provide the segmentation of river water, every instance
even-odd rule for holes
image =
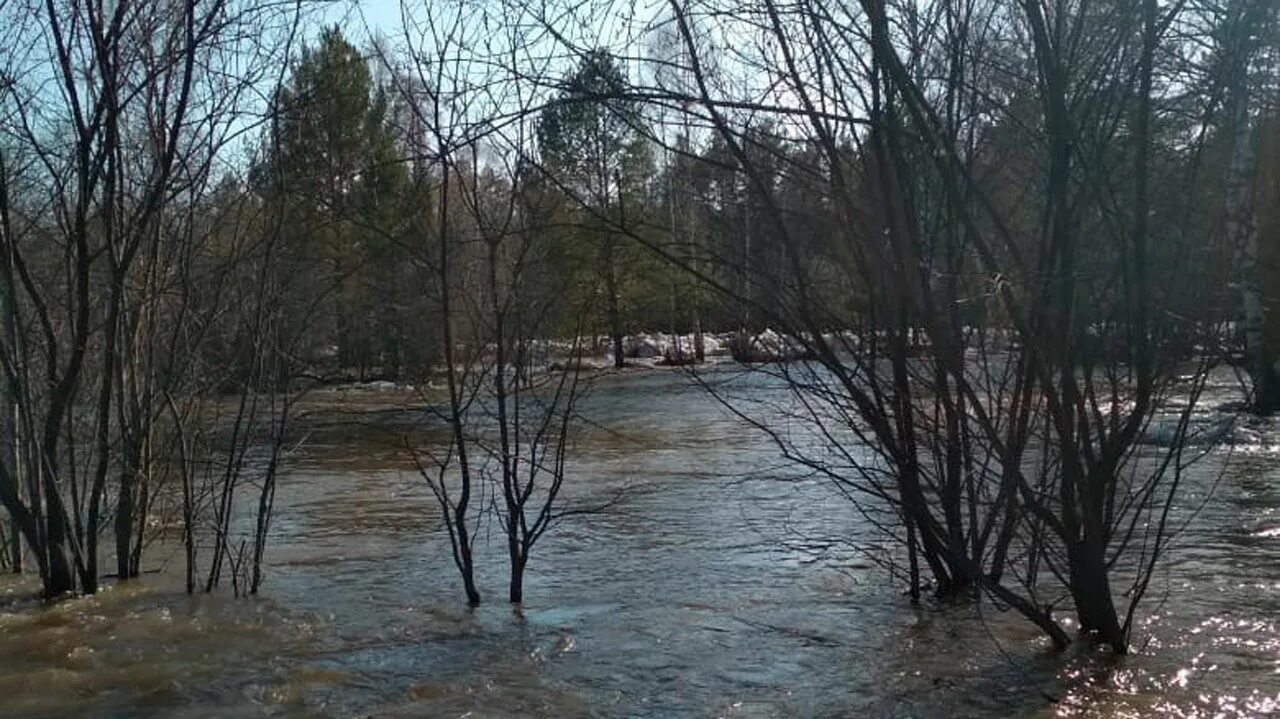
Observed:
[[[404,438],[438,432],[418,409],[315,416],[280,481],[266,584],[259,599],[182,595],[179,552],[157,546],[147,579],[44,609],[32,604],[30,580],[0,580],[0,715],[22,717],[386,716],[391,717],[651,717],[1252,716],[1280,710],[1280,467],[1270,427],[1261,427],[1251,442],[1217,450],[1187,480],[1183,514],[1201,505],[1154,583],[1133,655],[1116,661],[1077,650],[1055,655],[1030,626],[987,605],[913,608],[882,567],[857,550],[876,541],[854,508],[822,481],[798,475],[781,463],[775,446],[673,369],[600,377],[581,408],[592,424],[579,427],[573,453],[570,501],[586,507],[622,493],[623,500],[606,512],[567,519],[535,548],[520,613],[505,603],[504,549],[494,526],[481,539],[480,585],[487,601],[474,612],[465,607],[434,502],[403,448]],[[740,376],[712,372],[724,382],[743,382],[756,399],[783,391],[760,375]]]

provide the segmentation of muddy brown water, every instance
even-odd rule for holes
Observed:
[[[798,477],[780,462],[776,448],[673,370],[600,378],[582,408],[594,424],[577,430],[570,499],[587,505],[626,487],[626,500],[605,514],[572,518],[536,547],[520,613],[504,603],[503,549],[495,526],[482,529],[480,583],[487,602],[473,612],[465,608],[434,503],[402,448],[404,436],[431,437],[433,423],[417,408],[315,418],[280,482],[266,584],[259,599],[182,595],[180,553],[162,548],[150,555],[147,579],[44,609],[29,602],[30,580],[0,580],[0,716],[27,717],[647,717],[1254,716],[1280,710],[1280,452],[1280,433],[1263,426],[1252,442],[1217,451],[1188,477],[1182,514],[1214,494],[1189,524],[1153,586],[1133,655],[1116,661],[1077,650],[1055,655],[1027,624],[987,607],[912,608],[881,568],[853,547],[877,542],[856,511],[820,480]],[[722,375],[758,398],[784,393],[766,378]]]

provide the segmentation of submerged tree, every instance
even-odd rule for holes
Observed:
[[[1069,601],[1082,629],[1119,652],[1126,651],[1136,611],[1170,533],[1167,522],[1185,465],[1197,453],[1184,451],[1189,420],[1229,315],[1222,296],[1186,297],[1155,285],[1158,273],[1183,271],[1179,259],[1200,240],[1182,208],[1151,191],[1156,172],[1187,188],[1199,186],[1201,137],[1184,140],[1174,82],[1180,37],[1168,30],[1187,10],[1148,2],[1092,6],[956,2],[781,5],[765,0],[730,10],[714,2],[669,3],[694,77],[692,121],[717,140],[759,200],[757,210],[778,255],[748,282],[730,283],[687,262],[684,268],[745,303],[744,285],[771,287],[770,302],[752,307],[818,362],[775,369],[792,383],[798,406],[822,441],[817,448],[760,422],[791,458],[832,479],[871,516],[890,510],[898,519],[881,527],[903,543],[914,593],[927,575],[939,595],[955,597],[979,591],[1027,616],[1059,646],[1070,640],[1054,609]],[[784,152],[765,152],[752,132],[762,115],[777,121]],[[1152,422],[1172,429],[1164,450],[1141,443]],[[657,87],[632,93],[670,103],[686,100]],[[1201,267],[1195,285],[1223,286],[1212,265]]]
[[[413,220],[407,235],[417,249],[414,260],[434,276],[431,292],[442,345],[443,402],[429,404],[430,413],[444,422],[447,436],[437,442],[408,440],[420,470],[438,504],[468,604],[474,607],[483,600],[476,576],[478,537],[487,518],[500,524],[509,565],[508,600],[523,602],[524,578],[535,545],[565,512],[560,495],[568,475],[568,442],[580,392],[581,336],[587,308],[557,280],[560,260],[552,223],[560,198],[534,169],[530,116],[537,96],[515,78],[504,74],[472,50],[484,43],[515,52],[525,44],[518,24],[504,22],[502,35],[490,34],[491,17],[442,6],[418,14],[405,7],[404,67],[382,47],[381,62],[398,78],[396,92],[413,128],[406,147],[418,196],[433,200]],[[559,368],[547,366],[546,343],[568,318],[572,322],[570,359]]]
[[[165,473],[162,458],[175,429],[165,421],[165,398],[199,391],[192,373],[197,346],[171,342],[203,338],[191,328],[196,316],[178,288],[187,277],[182,262],[206,236],[198,230],[203,199],[215,184],[215,168],[233,139],[252,121],[250,98],[286,43],[297,15],[265,2],[97,4],[71,1],[38,4],[8,3],[2,8],[5,43],[28,51],[5,55],[0,97],[5,133],[0,149],[0,286],[5,317],[1,350],[12,451],[0,463],[0,500],[21,532],[48,596],[99,588],[99,541],[106,526],[113,527],[118,578],[137,576],[151,508],[155,505]],[[228,78],[223,70],[249,58],[259,67]]]

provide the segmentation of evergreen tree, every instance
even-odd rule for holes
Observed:
[[[338,366],[364,374],[375,368],[394,374],[402,370],[404,326],[410,312],[404,275],[408,266],[396,240],[402,228],[409,182],[389,128],[387,93],[375,84],[366,61],[336,26],[323,31],[316,46],[305,49],[288,85],[277,96],[278,121],[268,139],[267,161],[257,170],[259,189],[280,217],[279,230],[288,235],[285,282],[292,284],[302,317],[308,314],[305,308],[314,303],[312,360],[326,356],[335,347]]]
[[[569,277],[578,288],[602,292],[616,367],[623,364],[622,340],[628,291],[641,261],[632,242],[625,241],[614,227],[637,227],[651,164],[642,129],[643,116],[636,101],[627,97],[627,82],[616,59],[606,50],[599,49],[585,54],[577,68],[565,79],[558,97],[542,114],[536,134],[543,164],[561,180],[580,208],[573,222],[580,230],[562,238],[570,243],[561,249]]]

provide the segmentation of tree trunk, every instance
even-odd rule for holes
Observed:
[[[611,233],[605,237],[604,252],[604,279],[606,287],[608,307],[607,309],[613,347],[615,369],[624,367],[623,346],[623,330],[622,326],[617,272],[616,237]],[[620,173],[615,175],[615,180],[618,190],[618,225],[625,230],[626,226],[625,206],[622,195],[622,182]]]
[[[1099,540],[1087,537],[1070,545],[1068,552],[1071,591],[1082,630],[1095,634],[1098,639],[1107,644],[1118,654],[1127,654],[1127,642],[1120,625],[1110,588],[1103,547]]]
[[[909,594],[913,604],[918,603],[921,595],[919,559],[918,554],[918,545],[914,523],[908,513],[904,512],[903,517],[903,522],[906,526],[909,570]]]
[[[44,495],[45,529],[46,535],[42,546],[39,551],[44,551],[47,563],[47,575],[45,579],[45,596],[51,599],[73,591],[75,586],[72,570],[72,563],[67,554],[67,546],[70,539],[70,529],[67,522],[67,512],[60,495],[58,486],[46,470],[41,478],[42,491]]]
[[[22,560],[21,532],[16,522],[11,522],[10,531],[9,546],[10,570],[15,574],[21,574],[23,570]]]
[[[1256,235],[1258,251],[1257,256],[1258,287],[1261,297],[1261,324],[1260,365],[1265,373],[1264,380],[1266,392],[1260,399],[1269,411],[1280,409],[1280,315],[1277,304],[1280,299],[1280,114],[1272,113],[1268,119],[1260,125],[1260,142],[1257,156],[1256,205],[1262,209],[1258,214]]]
[[[15,402],[9,417],[10,425],[13,488],[17,498],[21,499],[23,482],[22,475],[22,454],[20,428],[21,420],[18,407]],[[10,515],[10,548],[11,570],[15,575],[23,572],[22,531],[18,519]],[[7,315],[5,327],[6,337],[11,338],[15,336],[12,325],[9,321],[12,315]]]
[[[1236,275],[1241,294],[1241,319],[1245,351],[1245,363],[1249,371],[1253,393],[1253,410],[1260,414],[1268,414],[1280,408],[1280,393],[1275,369],[1265,356],[1263,336],[1263,308],[1259,259],[1258,230],[1254,211],[1253,180],[1256,164],[1256,153],[1248,109],[1250,97],[1247,63],[1251,54],[1242,40],[1236,54],[1231,101],[1232,151],[1226,183],[1225,231],[1236,259]]]
[[[481,601],[481,596],[476,586],[474,579],[474,564],[470,549],[469,547],[464,547],[461,552],[462,556],[462,575],[464,586],[464,591],[467,598],[468,607],[475,607],[480,605]]]
[[[511,603],[518,604],[522,602],[523,592],[523,577],[527,559],[517,554],[511,557],[509,593],[509,599]]]
[[[695,310],[694,317],[694,343],[695,361],[698,363],[704,363],[706,354],[705,351],[705,342],[699,315]]]
[[[51,515],[48,521],[49,535],[46,547],[48,568],[48,576],[46,582],[45,593],[46,597],[51,599],[74,591],[75,586],[70,564],[64,550],[65,540],[65,525],[60,518],[55,518]]]
[[[623,335],[615,269],[611,257],[606,272],[606,288],[608,296],[608,315],[615,368],[622,368],[624,364]]]
[[[185,464],[185,450],[182,482],[183,486],[183,537],[185,557],[185,580],[186,592],[189,596],[194,593],[195,587],[196,558],[195,537],[195,519],[194,496],[191,475],[191,469]]]
[[[118,579],[123,581],[134,577],[131,566],[134,507],[134,478],[132,469],[127,469],[121,473],[120,479],[119,496],[114,525],[117,560],[117,569]]]

